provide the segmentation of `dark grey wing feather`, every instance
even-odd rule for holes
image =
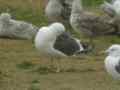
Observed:
[[[68,33],[64,32],[66,33],[61,34],[57,39],[54,45],[54,48],[60,51],[69,56],[70,56],[77,52],[80,48],[78,44],[74,38],[72,38],[72,36]]]

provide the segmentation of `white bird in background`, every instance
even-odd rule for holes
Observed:
[[[115,44],[113,45],[106,50],[106,52],[108,55],[105,60],[105,67],[107,71],[113,78],[118,79],[120,80],[120,45],[119,44]]]
[[[65,24],[65,25],[68,24],[69,24],[69,19],[71,11],[71,9],[72,5],[71,7],[73,0],[49,0],[45,10],[45,13],[48,18],[49,21],[52,22],[61,22]]]
[[[54,57],[64,57],[71,56],[78,53],[82,52],[84,49],[78,40],[75,39],[67,33],[65,31],[65,26],[64,28],[63,24],[59,23],[55,23],[51,24],[51,25],[47,27],[48,26],[44,27],[40,28],[40,29],[37,34],[35,38],[35,46],[38,50],[40,54],[40,55],[45,56],[49,56],[53,58]],[[58,66],[57,71],[58,73],[60,70]]]
[[[113,3],[113,7],[116,12],[116,13],[120,15],[120,0],[114,0]]]
[[[120,15],[120,0],[114,0],[110,3],[106,1],[101,5],[102,8],[108,15],[113,16],[117,14],[118,15]]]
[[[0,16],[0,36],[1,38],[5,38],[20,39],[25,39],[29,40],[34,39],[32,38],[36,35],[38,27],[37,27],[34,25],[30,23],[24,22],[26,21],[21,21],[12,19],[10,14],[8,13],[2,13]]]

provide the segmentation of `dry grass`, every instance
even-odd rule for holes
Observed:
[[[61,63],[62,72],[58,73],[53,72],[52,68],[48,68],[51,64],[49,58],[41,57],[39,56],[37,51],[34,48],[34,46],[31,41],[18,40],[0,39],[0,71],[3,73],[0,75],[2,79],[0,81],[0,90],[117,90],[120,88],[119,83],[119,81],[114,80],[105,72],[104,68],[104,64],[103,59],[104,61],[104,55],[99,53],[92,55],[94,54],[86,55],[88,56],[81,55],[80,57],[76,57],[66,58],[61,59]]]

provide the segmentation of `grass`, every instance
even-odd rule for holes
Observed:
[[[40,57],[38,52],[36,51],[32,42],[31,41],[19,40],[0,39],[0,67],[3,73],[8,76],[1,75],[2,80],[0,81],[1,85],[1,90],[11,90],[9,89],[16,90],[117,90],[120,88],[119,83],[119,81],[112,79],[106,72],[104,68],[104,61],[105,55],[100,53],[101,52],[107,48],[112,42],[116,43],[119,38],[115,36],[114,37],[110,36],[108,37],[102,37],[95,39],[96,43],[98,46],[99,52],[91,54],[91,53],[87,55],[82,55],[78,57],[74,57],[66,58],[61,59],[61,66],[62,72],[58,73],[54,73],[52,68],[49,68],[50,64],[50,62],[49,58],[45,57]],[[106,39],[107,40],[103,41],[104,38]],[[114,40],[109,40],[110,38]],[[102,42],[104,43],[99,43]]]
[[[40,57],[38,52],[35,50],[34,45],[32,41],[20,40],[0,39],[0,86],[0,90],[119,90],[120,86],[120,82],[116,80],[112,79],[112,77],[108,75],[104,68],[104,61],[105,55],[100,52],[102,52],[106,49],[112,44],[116,43],[120,44],[120,38],[116,36],[104,36],[102,37],[98,37],[94,39],[96,46],[95,53],[90,53],[86,55],[82,55],[77,57],[73,57],[65,58],[61,59],[60,63],[62,71],[63,72],[57,73],[53,72],[54,68],[48,68],[51,64],[50,60],[46,57]],[[12,1],[6,0],[0,0],[0,12],[5,11],[7,7],[9,7],[11,11],[10,11],[15,18],[20,20],[24,20],[32,23],[39,26],[45,25],[47,24],[47,20],[46,20],[41,7],[36,10],[40,11],[36,14],[31,14],[33,13],[27,0],[23,2],[23,0],[10,0]],[[42,5],[40,4],[42,3],[36,3],[38,2],[40,2],[37,0],[37,2],[35,3]],[[36,6],[39,7],[39,5]]]
[[[29,69],[34,67],[34,66],[31,62],[25,61],[19,64],[17,64],[17,67],[21,69]]]
[[[21,0],[11,0],[11,2],[8,1],[10,0],[0,0],[0,4],[1,2],[0,7],[0,12],[6,12],[6,11],[10,13],[12,13],[10,14],[14,17],[13,18],[20,20],[24,20],[28,22],[32,23],[38,26],[46,25],[47,23],[47,21],[44,15],[42,14],[41,13],[41,12],[44,13],[43,8],[41,8],[42,4],[41,1],[43,0],[36,0],[35,7],[33,8],[38,8],[33,10],[35,11],[33,11],[31,3],[29,1],[31,0],[25,0],[27,1]]]

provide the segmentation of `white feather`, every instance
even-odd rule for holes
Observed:
[[[106,51],[108,54],[108,55],[105,60],[105,66],[106,70],[113,78],[118,79],[120,80],[120,73],[117,72],[115,68],[116,68],[117,64],[118,66],[120,62],[120,45],[116,44],[114,45],[113,45],[106,50]]]
[[[35,47],[39,50],[40,54],[54,56],[67,56],[65,54],[55,49],[53,48],[55,47],[53,47],[57,37],[58,36],[64,32],[65,30],[64,26],[61,24],[59,23],[55,23],[47,27],[44,27],[40,28],[40,29],[37,34],[35,40]]]
[[[113,3],[113,7],[116,12],[116,13],[120,15],[120,0],[115,0]]]
[[[46,5],[45,13],[49,20],[51,21],[55,21],[60,17],[63,7],[60,3],[59,0],[49,0],[47,7]]]

